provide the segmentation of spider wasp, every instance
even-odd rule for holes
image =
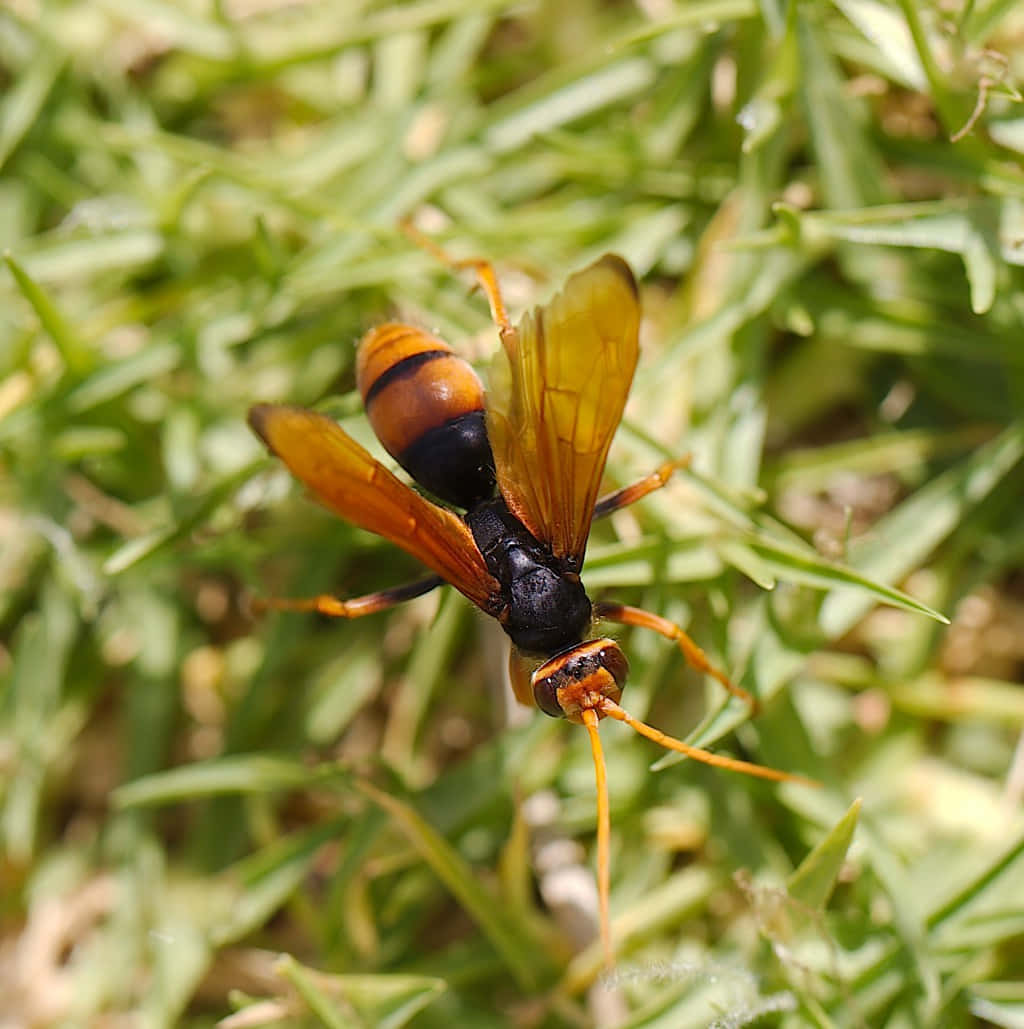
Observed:
[[[811,783],[803,777],[694,748],[634,718],[619,705],[629,662],[615,640],[592,633],[601,620],[650,629],[676,643],[689,663],[756,711],[757,700],[716,667],[681,628],[658,615],[624,604],[590,601],[580,578],[592,521],[627,506],[663,486],[686,459],[667,462],[642,480],[599,499],[598,492],[612,438],[620,422],[637,361],[640,308],[638,285],[626,260],[610,253],[570,277],[559,294],[512,326],[491,264],[481,259],[457,260],[407,225],[413,240],[450,266],[473,270],[487,298],[501,343],[486,393],[473,368],[435,335],[405,324],[387,323],[368,331],[357,348],[357,383],[371,427],[386,450],[421,488],[464,514],[432,501],[396,477],[327,416],[297,407],[261,404],[250,409],[249,424],[267,446],[330,509],[357,526],[383,536],[420,560],[435,574],[416,582],[345,601],[332,596],[265,601],[262,606],[348,618],[370,615],[449,583],[499,623],[511,639],[510,679],[519,702],[584,725],[589,735],[597,781],[600,932],[607,965],[613,962],[609,909],[610,816],[606,770],[597,725],[604,716],[617,719],[660,745],[705,763],[772,780]]]

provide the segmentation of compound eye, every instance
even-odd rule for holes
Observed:
[[[619,646],[613,640],[603,640],[602,643],[606,644],[601,651],[601,664],[611,675],[619,689],[620,695],[622,689],[625,685],[628,676],[629,668],[628,660]]]
[[[565,713],[558,701],[558,693],[565,680],[563,676],[557,674],[540,677],[535,673],[533,687],[534,700],[538,708],[549,716],[559,718],[564,717]]]

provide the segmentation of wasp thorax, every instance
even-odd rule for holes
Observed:
[[[580,722],[582,710],[598,708],[599,699],[606,698],[618,703],[628,674],[628,661],[617,643],[610,639],[602,638],[580,643],[548,660],[534,672],[532,679],[535,702],[542,711],[554,717],[564,717],[571,721]]]

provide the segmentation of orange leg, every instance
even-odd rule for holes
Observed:
[[[401,603],[422,595],[437,587],[445,584],[445,580],[437,576],[432,576],[425,579],[348,600],[342,600],[330,595],[320,595],[308,598],[256,598],[252,604],[253,610],[259,612],[268,610],[306,612],[315,612],[326,616],[352,619],[384,611]]]
[[[400,222],[400,228],[411,241],[444,264],[454,269],[472,269],[488,301],[493,319],[503,340],[512,335],[514,330],[510,322],[493,265],[489,261],[479,258],[456,258],[448,254],[444,249],[414,226],[410,220],[406,219]]]
[[[693,457],[688,454],[677,459],[663,463],[653,472],[636,482],[613,492],[598,500],[594,510],[593,519],[601,518],[632,504],[664,486],[676,470],[688,467]]]
[[[726,674],[714,666],[703,651],[682,628],[665,618],[638,608],[615,603],[599,602],[594,605],[594,617],[627,625],[651,629],[676,643],[689,664],[696,669],[715,678],[729,693],[743,701],[747,706],[752,716],[759,711],[759,701],[746,690],[732,682]]]

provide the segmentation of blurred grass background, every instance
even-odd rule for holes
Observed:
[[[1012,0],[882,0],[385,1],[11,0],[0,11],[0,291],[0,1024],[7,1026],[468,1026],[1024,1026],[1024,693],[1024,422],[1024,105],[1024,11]],[[501,690],[502,634],[454,594],[425,597],[394,613],[347,624],[294,615],[252,619],[250,595],[359,594],[417,576],[413,561],[310,504],[248,434],[244,412],[257,400],[319,405],[370,444],[353,387],[353,344],[370,325],[394,315],[438,331],[483,365],[496,342],[482,299],[397,231],[408,214],[458,254],[493,258],[515,311],[544,298],[571,272],[607,249],[624,253],[642,279],[646,314],[640,370],[609,467],[609,484],[626,483],[670,454],[694,453],[694,472],[594,530],[585,578],[591,591],[674,617],[767,703],[754,722],[697,678],[664,640],[626,632],[630,709],[671,733],[824,781],[818,792],[671,762],[619,725],[603,726],[612,783],[613,914],[620,967],[603,985],[593,930],[594,783],[584,732],[539,716],[508,716]]]

